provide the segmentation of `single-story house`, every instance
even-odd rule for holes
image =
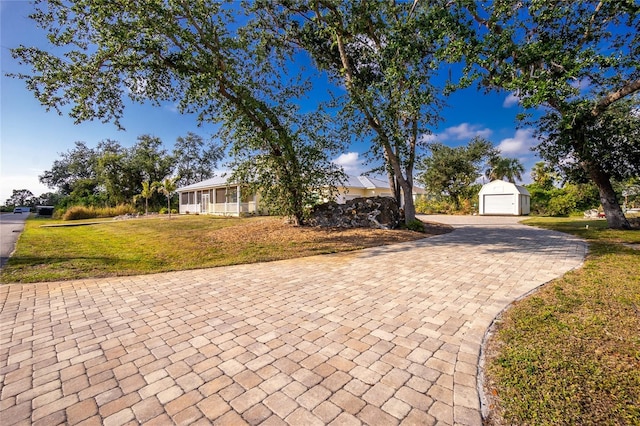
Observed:
[[[179,197],[179,214],[205,214],[238,216],[245,213],[254,214],[259,212],[258,202],[260,198],[255,194],[242,193],[243,185],[229,182],[227,177],[217,176],[206,180],[179,188],[176,191]]]
[[[530,193],[522,186],[501,180],[495,180],[484,185],[479,193],[479,215],[515,215],[513,216],[528,215],[530,212]]]
[[[342,204],[350,200],[360,197],[367,197],[382,196],[393,197],[393,193],[389,185],[389,181],[377,178],[366,176],[355,176],[347,175],[347,179],[344,186],[338,188],[338,194],[335,200],[337,203]],[[415,200],[417,195],[421,195],[427,193],[424,189],[414,185],[413,190],[413,199]]]
[[[254,214],[261,212],[259,204],[260,199],[259,195],[248,193],[243,185],[229,182],[227,177],[219,176],[177,189],[179,200],[179,214],[204,214],[237,216],[241,214]],[[393,196],[387,181],[375,178],[362,176],[347,176],[344,187],[339,187],[335,202],[344,203],[349,200],[359,197],[388,196]],[[414,186],[414,196],[424,193],[424,189]]]

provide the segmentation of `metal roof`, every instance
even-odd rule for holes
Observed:
[[[359,176],[347,175],[347,179],[344,184],[344,187],[350,188],[377,189],[385,189],[389,190],[389,182],[381,179],[362,175]],[[176,192],[183,192],[208,188],[218,187],[222,187],[230,185],[236,185],[237,183],[228,180],[229,176],[226,172],[224,174],[199,182],[178,188]],[[423,189],[414,185],[414,193],[421,193],[425,191]]]
[[[226,174],[219,176],[215,176],[212,178],[199,182],[182,187],[178,188],[175,192],[182,192],[201,189],[206,188],[227,186],[228,185],[236,185],[233,182],[229,182]]]

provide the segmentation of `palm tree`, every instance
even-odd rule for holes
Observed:
[[[539,161],[533,166],[531,171],[531,175],[533,182],[543,189],[546,190],[552,189],[555,181],[557,180],[557,176],[552,167],[543,161]]]
[[[158,186],[158,182],[151,182],[147,180],[142,182],[142,190],[140,194],[134,196],[134,202],[141,198],[145,198],[145,215],[148,215],[148,200],[152,197],[153,193],[157,190]]]
[[[507,178],[508,182],[514,183],[518,180],[522,180],[522,173],[524,173],[524,167],[518,159],[496,156],[489,159],[489,169],[486,169],[485,176],[491,180],[502,179]]]
[[[171,211],[170,204],[171,198],[173,194],[177,188],[177,182],[179,178],[177,176],[172,179],[170,178],[165,178],[162,182],[158,183],[159,186],[158,191],[164,194],[167,198],[167,206],[168,210],[169,218],[171,218]]]

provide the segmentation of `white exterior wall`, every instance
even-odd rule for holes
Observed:
[[[179,201],[179,214],[197,214],[236,215],[242,213],[257,213],[259,209],[260,195],[254,195],[247,203],[242,203],[241,187],[236,184],[229,184],[224,176],[216,177],[194,184],[183,187],[178,189]],[[354,198],[363,197],[383,196],[392,197],[392,193],[388,186],[388,182],[379,179],[360,176],[350,176],[344,187],[338,189],[338,193],[334,200],[338,203],[343,203]],[[227,191],[237,191],[237,196],[233,201],[221,194]],[[422,189],[415,187],[417,193],[422,193]],[[205,195],[209,193],[208,202]],[[188,199],[184,200],[185,193]],[[324,201],[330,201],[326,197]],[[414,201],[416,193],[414,192]]]
[[[241,202],[241,190],[239,186],[233,186],[229,188],[233,188],[236,192],[235,201],[228,201],[225,199],[217,200],[217,189],[223,189],[227,190],[227,187],[213,187],[187,190],[179,192],[179,214],[200,214],[223,215],[237,216],[243,213],[258,213],[258,197],[254,195],[250,201],[246,202]],[[183,197],[185,193],[188,200],[185,204]]]
[[[530,195],[520,194],[520,215],[526,215],[530,214]]]
[[[356,198],[363,197],[386,196],[390,197],[393,195],[388,190],[374,189],[350,188],[341,188],[338,194],[335,199],[336,203],[343,204],[347,202]]]
[[[479,215],[512,215],[517,216],[522,215],[526,215],[530,213],[530,195],[526,189],[509,182],[499,180],[495,180],[483,186],[479,194]]]

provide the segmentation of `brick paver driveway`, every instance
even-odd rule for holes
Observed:
[[[477,368],[483,335],[494,317],[515,298],[581,264],[587,248],[583,242],[569,236],[514,224],[514,219],[482,218],[435,218],[460,222],[452,233],[415,242],[348,253],[261,264],[143,276],[0,287],[2,335],[0,339],[0,423],[5,426],[15,424],[244,424],[298,425],[331,424],[481,424],[477,377]]]

